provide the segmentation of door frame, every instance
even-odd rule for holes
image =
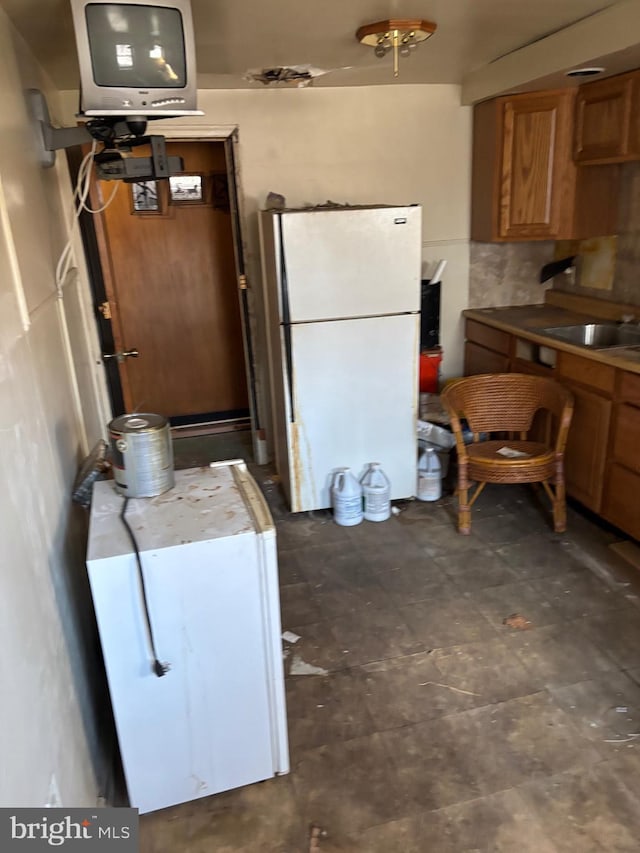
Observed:
[[[256,464],[265,464],[267,460],[265,433],[260,424],[256,382],[255,346],[251,328],[248,295],[246,232],[246,221],[238,155],[239,131],[237,125],[224,125],[212,126],[169,124],[164,126],[159,122],[156,128],[168,142],[224,142],[227,178],[229,190],[238,300],[241,320],[245,371],[249,401],[249,411],[254,457]],[[95,316],[101,341],[105,343],[104,327],[111,324],[102,322]],[[106,369],[110,391],[113,395],[115,373]],[[117,346],[117,330],[108,329],[108,336]],[[103,228],[102,218],[97,216],[96,228]],[[115,387],[121,396],[119,375]]]

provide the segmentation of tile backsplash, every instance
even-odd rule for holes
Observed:
[[[472,241],[470,245],[470,264],[469,307],[475,308],[482,307],[517,305],[540,303],[544,301],[544,293],[552,284],[552,280],[544,284],[539,283],[540,271],[543,266],[554,259],[555,244],[550,241],[518,243],[481,243]]]

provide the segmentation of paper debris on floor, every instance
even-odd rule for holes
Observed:
[[[298,654],[294,654],[292,660],[289,672],[290,675],[315,675],[326,676],[330,673],[326,669],[312,665],[303,660]]]
[[[289,631],[284,631],[282,634],[282,639],[287,642],[291,644],[297,643],[301,638],[301,637],[293,632]]]
[[[533,627],[533,623],[521,614],[515,613],[504,619],[503,624],[509,627],[519,630],[527,630]]]

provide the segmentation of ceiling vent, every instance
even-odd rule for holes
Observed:
[[[589,77],[594,76],[602,73],[606,70],[604,67],[594,66],[592,67],[586,67],[574,69],[566,72],[566,76],[571,77],[578,77],[576,78]]]

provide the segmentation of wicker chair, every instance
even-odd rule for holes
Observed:
[[[542,483],[552,503],[555,532],[566,531],[566,507],[563,459],[567,436],[573,412],[573,395],[556,381],[542,377],[520,374],[491,374],[472,376],[454,381],[442,391],[441,400],[450,417],[456,443],[458,462],[458,531],[464,535],[471,532],[471,507],[487,483]],[[473,443],[465,445],[460,418],[465,419],[473,435]],[[536,413],[542,409],[552,413],[544,419],[537,418],[533,434],[529,436]],[[478,483],[470,500],[469,493],[472,481]],[[487,433],[487,440],[480,441],[480,433]],[[494,433],[501,433],[497,440]]]

